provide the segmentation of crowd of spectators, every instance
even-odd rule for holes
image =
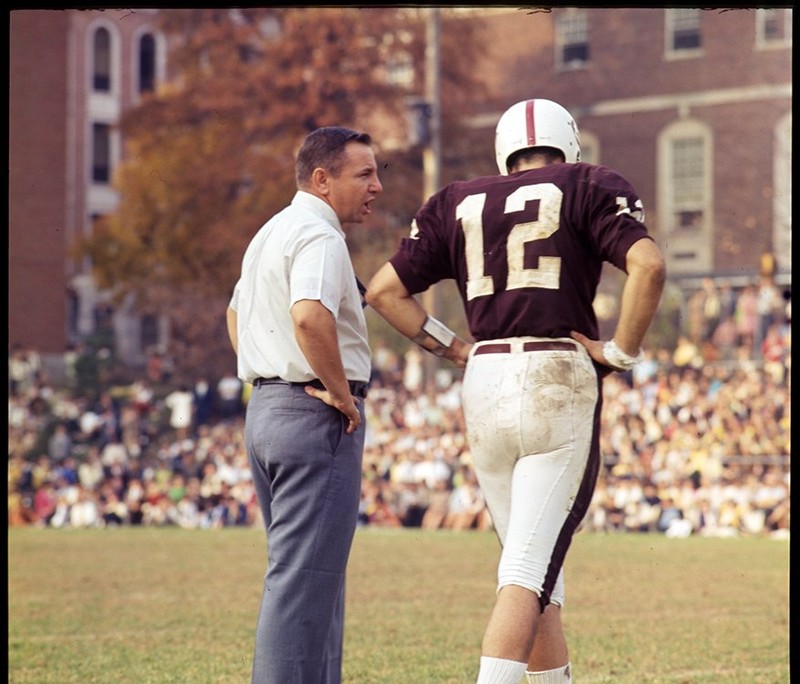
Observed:
[[[630,373],[610,375],[605,382],[601,448],[603,464],[584,530],[597,533],[654,532],[673,536],[706,535],[717,536],[762,535],[785,538],[789,535],[791,340],[789,308],[759,330],[742,326],[729,348],[718,341],[720,328],[737,319],[735,301],[729,312],[711,307],[713,326],[700,314],[675,349],[652,353]],[[9,356],[8,524],[58,528],[173,525],[191,529],[261,525],[244,444],[244,416],[250,388],[231,375],[214,382],[199,376],[193,384],[165,383],[150,370],[128,386],[108,386],[91,397],[49,381],[34,350],[14,349]],[[375,353],[374,375],[366,405],[367,426],[360,519],[361,525],[463,530],[491,530],[492,523],[472,469],[460,406],[460,374],[443,366],[426,384],[422,354],[412,345],[401,359],[384,346]]]

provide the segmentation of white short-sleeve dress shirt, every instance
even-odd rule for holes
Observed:
[[[249,245],[243,258],[241,274],[229,304],[237,314],[238,351],[237,356],[237,375],[243,381],[252,383],[254,379],[278,377],[291,382],[301,382],[316,379],[295,338],[290,309],[298,301],[306,299],[320,301],[334,315],[345,374],[349,381],[368,382],[371,370],[371,360],[366,322],[355,275],[341,225],[335,212],[326,202],[307,192],[298,191],[289,205],[262,226]]]

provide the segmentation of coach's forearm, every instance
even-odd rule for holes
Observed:
[[[320,302],[313,300],[301,300],[293,305],[291,311],[296,341],[314,373],[334,398],[343,401],[352,401],[339,347],[336,323],[332,313]]]
[[[236,311],[229,307],[227,308],[226,316],[227,330],[232,347],[235,353],[238,353],[238,335],[237,328],[238,316]]]

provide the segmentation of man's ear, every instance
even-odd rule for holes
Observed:
[[[316,167],[311,176],[312,186],[320,195],[327,195],[330,190],[329,175],[326,170],[320,167]]]

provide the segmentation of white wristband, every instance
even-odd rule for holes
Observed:
[[[456,337],[455,333],[441,322],[431,316],[427,316],[423,324],[419,333],[411,339],[426,350],[439,357],[443,356],[445,351],[452,343]],[[435,348],[429,348],[424,343],[431,339],[435,342]]]
[[[624,352],[617,344],[614,339],[612,339],[604,343],[603,350],[603,354],[610,367],[625,371],[630,369],[643,360],[644,354],[641,348],[637,356],[631,356]]]

